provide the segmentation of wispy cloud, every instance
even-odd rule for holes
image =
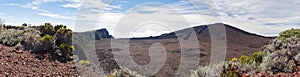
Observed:
[[[300,18],[295,16],[300,16],[300,1],[296,0],[288,0],[290,1],[283,0],[271,1],[251,0],[246,0],[242,1],[236,0],[224,1],[216,0],[217,5],[220,9],[219,10],[225,21],[231,24],[235,24],[236,26],[246,30],[260,34],[267,35],[275,35],[279,33],[279,32],[292,27],[297,28],[295,27],[300,27],[300,24],[295,24],[295,22],[300,22]],[[273,23],[274,24],[265,25],[269,23]],[[213,6],[215,4],[209,4]],[[210,3],[215,3],[213,2],[207,2]]]
[[[14,6],[24,8],[30,9],[35,11],[42,12],[49,13],[49,11],[38,8],[38,5],[43,2],[39,1],[41,0],[37,0],[35,1],[34,1],[31,3],[24,5],[13,3],[4,4],[0,4],[0,5],[9,6]],[[35,2],[38,1],[40,2]],[[46,1],[48,0],[45,0]],[[43,1],[43,0],[42,0],[42,1]]]
[[[41,9],[36,6],[29,5],[25,5],[23,6],[19,6],[21,7],[29,9],[40,12],[49,13],[51,13],[49,11]]]
[[[21,7],[30,9],[35,11],[47,13],[51,13],[47,10],[44,10],[39,8],[41,4],[51,2],[63,2],[63,0],[36,0],[32,1],[32,2],[25,5],[19,6]]]
[[[60,6],[67,8],[73,8],[77,9],[81,7],[79,6],[82,6],[84,0],[66,0],[67,3]]]
[[[283,0],[275,1],[248,0],[244,1],[232,0],[228,1],[218,0],[214,1],[210,1],[204,0],[206,1],[197,1],[196,3],[191,3],[187,1],[181,1],[164,5],[161,6],[166,6],[168,7],[163,7],[156,5],[151,4],[144,6],[137,6],[136,10],[129,13],[113,15],[115,14],[107,14],[102,17],[100,26],[108,28],[115,33],[116,37],[124,35],[122,34],[122,30],[113,30],[117,27],[121,27],[125,30],[131,30],[129,29],[131,25],[121,24],[123,26],[118,26],[119,22],[125,20],[121,18],[128,15],[128,19],[128,24],[130,24],[130,21],[135,21],[135,22],[147,19],[151,19],[151,17],[159,17],[155,20],[165,23],[174,25],[178,27],[174,27],[174,30],[181,29],[186,27],[206,24],[219,23],[224,23],[229,24],[247,31],[249,32],[256,33],[262,35],[273,36],[284,30],[291,28],[300,28],[300,17],[296,17],[300,15],[300,1],[294,0],[287,1]],[[188,24],[183,24],[186,22],[175,17],[180,16],[184,17]],[[152,33],[149,31],[147,32],[137,32],[140,33]],[[137,17],[144,17],[144,19],[140,19]],[[164,19],[164,17],[168,17],[168,19]],[[153,31],[159,31],[157,30],[150,30]],[[110,21],[104,21],[108,19]],[[139,36],[140,34],[134,34]],[[195,6],[191,5],[195,4]]]
[[[43,3],[54,2],[63,2],[65,0],[35,0],[31,2],[30,5],[39,5]]]
[[[75,17],[71,16],[64,16],[59,14],[47,13],[38,13],[38,15],[46,16],[49,17],[57,19],[70,19],[75,20]]]
[[[0,4],[0,5],[11,6],[19,6],[19,4],[13,3],[8,3],[6,4]]]

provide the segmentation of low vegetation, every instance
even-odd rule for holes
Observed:
[[[58,25],[54,27],[50,24],[52,23],[45,23],[44,25],[36,26],[29,26],[25,23],[23,23],[22,26],[5,26],[1,25],[1,28],[5,30],[1,30],[0,37],[0,43],[9,46],[15,46],[18,48],[16,49],[21,49],[28,50],[34,53],[48,53],[61,56],[60,57],[59,60],[66,61],[72,60],[72,53],[75,49],[73,45],[72,47],[72,36],[73,32],[65,26],[61,25]]]
[[[131,71],[131,70],[127,68],[121,67],[121,69],[117,69],[113,71],[112,72],[112,73],[107,75],[107,77],[146,77],[139,74],[135,73],[137,72]]]
[[[88,60],[81,60],[80,59],[79,64],[84,65],[90,65],[92,63]]]
[[[211,71],[209,72],[213,72],[218,75],[213,75],[213,77],[217,76],[226,77],[266,77],[274,75],[276,75],[276,73],[287,73],[285,74],[281,74],[281,76],[297,76],[299,75],[294,75],[298,70],[297,66],[300,66],[300,29],[291,29],[280,33],[278,37],[270,42],[269,44],[264,46],[261,51],[256,52],[251,55],[253,56],[249,57],[244,55],[239,58],[233,58],[229,61],[224,62],[224,64],[216,65],[214,67],[224,67],[216,71]],[[200,66],[198,69],[192,72],[191,77],[207,77],[205,76],[211,77],[212,75],[207,75],[207,70],[211,69],[212,67],[213,66]],[[219,73],[218,71],[223,71]]]

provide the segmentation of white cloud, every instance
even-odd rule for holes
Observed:
[[[109,2],[104,3],[103,0],[85,0],[82,4],[80,8],[78,8],[78,14],[75,25],[74,30],[75,31],[81,32],[84,31],[93,30],[97,28],[98,22],[99,21],[106,21],[102,23],[105,24],[111,24],[111,21],[105,20],[102,16],[110,14],[114,14],[116,16],[113,16],[114,18],[120,15],[118,13],[114,13],[108,12],[114,9],[122,9],[120,5],[113,6],[106,3],[111,3]],[[116,23],[115,21],[114,23]],[[83,25],[85,26],[82,26]]]
[[[273,1],[267,0],[269,1],[255,0],[246,0],[242,1],[236,0],[229,0],[223,1],[217,0],[216,2],[218,7],[220,8],[220,11],[225,20],[230,24],[236,24],[236,26],[248,31],[260,34],[267,35],[275,35],[279,33],[279,32],[292,27],[299,27],[300,25],[298,22],[300,22],[300,18],[295,16],[300,16],[300,7],[299,5],[300,1],[296,0],[288,0],[290,1],[282,0]],[[265,25],[267,24],[273,24],[271,25]]]
[[[80,6],[82,6],[84,0],[66,0],[67,3],[60,6],[67,8],[77,8],[75,9],[80,8]]]
[[[22,5],[14,3],[2,4],[0,4],[0,5],[9,6],[15,6],[29,9],[40,12],[49,13],[49,11],[38,8],[38,6],[42,3],[50,2],[51,1],[55,1],[53,0],[48,0],[50,1],[46,0],[36,0],[28,4]]]
[[[70,19],[75,20],[75,17],[69,16],[64,16],[59,14],[47,13],[38,13],[38,15],[46,16],[49,17],[53,18],[66,19]]]
[[[167,7],[163,7],[157,5],[149,4],[149,6],[136,6],[139,7],[135,11],[131,11],[130,15],[126,14],[118,14],[114,13],[102,14],[103,16],[99,25],[101,27],[105,27],[114,32],[114,37],[123,37],[125,29],[126,30],[131,30],[132,23],[137,22],[148,19],[151,19],[151,17],[158,17],[156,20],[164,23],[171,24],[174,26],[172,31],[185,28],[187,27],[208,24],[218,23],[222,22],[247,31],[249,32],[256,33],[262,35],[273,36],[286,29],[293,28],[300,28],[300,17],[296,17],[300,15],[300,4],[299,6],[300,1],[295,0],[285,1],[282,0],[276,1],[247,0],[245,1],[229,0],[231,1],[216,0],[216,4],[212,1],[197,1],[196,6],[199,10],[195,10],[192,6],[186,6],[191,4],[187,2],[182,1],[174,3],[168,4],[167,3]],[[143,30],[146,32],[138,32],[130,36],[133,36],[131,37],[149,36],[149,34],[156,34],[153,32]],[[127,23],[118,25],[119,22],[125,20],[120,18],[124,16],[128,16]],[[185,21],[183,21],[177,18],[179,14],[187,20],[188,24],[184,24]],[[124,31],[120,30],[115,30],[116,27],[121,27]],[[145,17],[143,19],[137,17]],[[170,9],[167,8],[171,7],[171,11]],[[164,17],[169,18],[165,19]]]
[[[11,6],[19,6],[19,4],[13,3],[9,3],[7,4],[2,4],[0,5]]]
[[[131,33],[129,37],[143,37],[154,36],[158,36],[164,33],[167,33],[171,31],[154,31],[150,29],[148,29],[142,32],[135,32]]]
[[[62,2],[64,0],[35,0],[30,4],[35,5],[39,5],[43,3],[54,2]]]
[[[21,7],[29,9],[40,12],[49,13],[50,13],[50,12],[46,10],[40,9],[36,6],[29,5],[25,5],[23,6],[19,6]]]

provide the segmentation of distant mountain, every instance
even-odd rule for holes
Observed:
[[[79,56],[80,59],[84,59],[88,58],[83,54],[94,54],[91,52],[86,52],[89,51],[93,51],[94,46],[95,44],[95,40],[111,39],[115,38],[111,35],[109,33],[106,29],[98,29],[98,30],[83,32],[74,32],[74,34],[72,38],[73,38],[73,45],[75,46],[76,50],[75,49],[75,54]]]
[[[256,51],[259,51],[262,46],[268,44],[270,40],[275,39],[275,37],[267,37],[244,31],[244,30],[239,29],[230,25],[225,24],[221,23],[217,23],[213,24],[197,26],[176,31],[169,33],[163,34],[159,36],[155,36],[140,38],[129,38],[132,40],[149,40],[158,39],[156,40],[163,39],[176,39],[177,37],[181,37],[186,38],[191,35],[193,29],[197,37],[199,42],[201,43],[205,43],[209,44],[202,50],[205,50],[205,52],[210,52],[211,44],[211,38],[209,28],[209,26],[225,26],[227,45],[227,53],[230,53],[227,59],[231,59],[233,57],[238,57],[243,54],[245,54],[247,55]],[[235,54],[236,55],[231,55],[231,54]]]
[[[182,47],[181,49],[180,41],[176,37],[189,38],[190,34],[194,31],[197,36],[198,40],[199,50],[201,51],[199,55],[201,56],[199,63],[201,65],[207,65],[210,60],[212,46],[210,33],[209,26],[225,26],[227,44],[226,53],[226,61],[234,57],[239,57],[242,55],[252,56],[251,55],[253,52],[260,51],[263,46],[269,43],[269,41],[276,37],[266,37],[248,32],[245,31],[226,24],[217,23],[215,24],[197,26],[180,30],[174,32],[163,34],[159,36],[155,36],[140,38],[130,38],[130,42],[129,46],[130,54],[138,64],[147,64],[151,59],[149,56],[149,49],[153,44],[158,43],[162,44],[166,48],[167,54],[167,59],[163,68],[154,76],[157,77],[170,77],[175,76],[175,72],[178,68],[180,63],[181,57]],[[117,51],[122,52],[122,47],[117,47],[111,48],[111,40],[97,40],[96,43],[96,52],[98,56],[100,62],[103,62],[99,65],[101,65],[105,71],[109,71],[113,70],[117,66],[114,58],[112,53],[112,49]],[[126,46],[129,44],[119,43],[120,44]],[[192,42],[198,42],[196,41],[187,41],[187,43]],[[114,40],[124,40],[122,39],[111,39]],[[187,57],[194,57],[192,55]]]
[[[275,38],[273,37],[267,37],[263,36],[248,32],[245,31],[229,25],[221,23],[215,23],[217,24],[203,25],[193,27],[180,30],[169,33],[166,33],[159,36],[144,37],[138,38],[130,38],[135,40],[140,39],[162,39],[171,38],[184,37],[186,35],[192,34],[191,33],[190,29],[192,28],[198,37],[202,37],[201,38],[205,36],[205,37],[209,36],[209,31],[208,27],[211,26],[225,26],[226,33],[227,37],[229,34],[229,36],[236,35],[243,35],[254,36],[268,38]]]
[[[74,32],[74,34],[73,38],[75,38],[75,40],[85,39],[90,40],[97,40],[106,39],[110,39],[115,38],[113,36],[109,34],[109,33],[106,29],[102,28],[104,29],[93,30],[95,31],[80,32]],[[91,38],[91,37],[95,37],[96,38]],[[82,38],[85,37],[87,38]]]

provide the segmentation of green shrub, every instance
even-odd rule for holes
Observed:
[[[224,74],[221,76],[226,77],[240,77],[238,73],[239,72],[237,72],[233,70],[229,70]]]
[[[53,37],[49,35],[46,35],[42,37],[41,40],[42,42],[47,41],[53,41]]]
[[[226,62],[223,68],[223,72],[221,72],[221,77],[240,77],[239,69],[240,65],[240,63],[238,62]]]
[[[51,51],[55,48],[53,48],[54,42],[53,37],[47,34],[48,35],[43,36],[40,41],[41,41],[42,45],[42,49],[45,51]]]
[[[68,60],[72,58],[69,56],[72,56],[72,52],[75,51],[75,50],[74,46],[67,44],[61,44],[59,48],[60,49],[59,53],[61,54],[59,55],[66,59],[68,59]]]
[[[55,31],[58,31],[59,29],[65,27],[62,25],[58,25],[54,27]]]
[[[243,55],[239,58],[239,62],[244,65],[249,63],[250,59],[248,56]]]
[[[107,75],[107,77],[146,77],[139,74],[135,73],[137,72],[132,71],[127,68],[121,67],[121,69],[117,69],[113,71],[112,72],[112,73]]]
[[[27,27],[27,24],[25,23],[22,24],[23,27]]]
[[[80,59],[79,64],[84,65],[90,65],[92,63],[88,60],[81,60]]]
[[[15,29],[18,30],[24,30],[26,28],[22,26],[16,26]]]
[[[254,64],[260,65],[262,63],[263,57],[262,52],[257,52],[253,53],[251,58],[250,63],[256,63]]]
[[[16,45],[23,40],[23,37],[22,36],[24,32],[23,30],[18,30],[11,29],[7,30],[1,33],[0,36],[0,43],[5,44],[3,45],[14,46]]]
[[[55,32],[55,30],[51,24],[52,23],[44,23],[46,24],[39,27],[40,28],[39,31],[41,32],[41,36],[44,36],[48,34],[49,35],[53,36]]]
[[[24,40],[21,42],[22,46],[25,50],[29,50],[30,51],[36,47],[37,47],[37,44],[41,38],[40,33],[39,31],[31,28],[26,28],[24,34],[23,33],[24,37]]]
[[[72,30],[62,27],[63,28],[58,29],[54,36],[55,36],[56,42],[55,40],[56,45],[65,44],[71,44],[72,42],[72,34],[73,34]]]
[[[191,76],[189,77],[207,77],[205,76],[210,77],[220,77],[220,75],[223,69],[224,63],[225,62],[221,62],[217,64],[212,64],[208,66],[199,66],[196,70],[192,71],[191,72]]]
[[[294,37],[300,38],[300,29],[296,29],[292,28],[292,29],[284,31],[280,33],[278,38],[281,40],[286,43],[287,42],[288,42],[287,38]]]
[[[238,62],[238,58],[233,58],[229,61],[234,62]]]

